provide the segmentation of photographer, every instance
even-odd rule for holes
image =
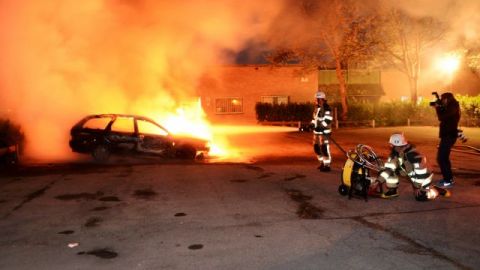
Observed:
[[[437,185],[440,187],[448,188],[453,186],[454,181],[451,169],[450,154],[451,150],[457,139],[458,135],[458,125],[460,118],[460,105],[451,92],[443,93],[439,99],[437,92],[432,93],[437,97],[436,101],[429,104],[435,107],[437,116],[440,122],[439,133],[440,141],[437,156],[437,161],[441,171],[443,178]]]

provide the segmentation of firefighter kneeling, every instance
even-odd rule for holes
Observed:
[[[414,190],[415,199],[418,201],[426,201],[435,199],[439,194],[446,197],[450,196],[449,191],[431,185],[433,174],[426,168],[426,158],[417,151],[413,145],[409,144],[402,133],[396,133],[391,135],[389,142],[392,148],[391,153],[385,165],[385,169],[379,172],[378,180],[380,184],[385,184],[388,189],[385,193],[381,194],[381,198],[391,198],[396,197],[399,195],[397,190],[399,182],[398,176],[401,175],[409,178],[412,183]]]

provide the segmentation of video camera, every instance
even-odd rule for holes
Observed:
[[[438,106],[442,106],[442,105],[438,92],[432,92],[432,95],[434,95],[436,99],[436,100],[429,103],[429,105],[433,107]]]

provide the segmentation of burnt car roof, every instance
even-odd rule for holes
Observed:
[[[165,127],[164,127],[156,122],[156,121],[150,118],[143,116],[131,114],[118,114],[112,113],[110,114],[94,114],[88,115],[80,120],[79,122],[74,125],[77,126],[82,126],[84,123],[93,118],[97,118],[108,117],[114,118],[121,117],[126,117],[135,118],[141,120],[147,120],[152,122],[156,124],[165,129]]]
[[[143,116],[131,114],[116,114],[112,113],[114,114],[94,114],[86,116],[84,119],[96,118],[105,117],[115,117],[113,118],[120,117],[128,117],[140,119],[149,120],[155,122],[153,119]]]

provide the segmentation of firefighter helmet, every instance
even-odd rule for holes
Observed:
[[[326,96],[324,92],[320,91],[318,91],[317,93],[316,91],[315,98],[320,99],[326,99]]]
[[[407,142],[403,134],[404,133],[395,133],[390,136],[389,143],[394,146],[403,146],[407,144]]]

